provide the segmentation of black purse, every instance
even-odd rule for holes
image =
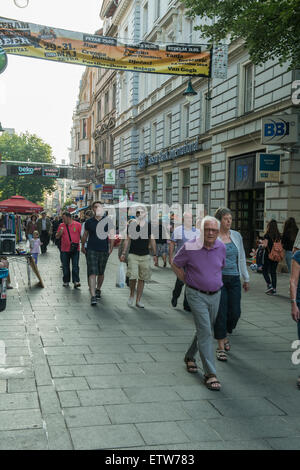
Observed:
[[[68,226],[68,224],[66,224],[66,226],[68,233],[71,245],[70,246],[70,251],[68,251],[72,254],[76,253],[78,250],[79,244],[77,243],[72,242]]]

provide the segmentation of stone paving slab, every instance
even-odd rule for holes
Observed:
[[[0,314],[0,340],[5,342],[5,364],[0,365],[0,449],[151,449],[155,450],[252,449],[299,449],[300,435],[300,402],[295,383],[299,368],[291,363],[291,344],[297,338],[296,326],[290,318],[288,296],[288,275],[278,275],[278,296],[273,298],[265,296],[262,277],[250,272],[251,290],[242,296],[242,317],[230,340],[232,347],[226,364],[217,362],[217,372],[222,384],[222,391],[216,394],[204,387],[200,361],[198,374],[187,374],[183,359],[185,351],[193,338],[195,330],[192,315],[182,310],[182,297],[174,310],[169,300],[176,279],[170,269],[152,268],[153,283],[147,284],[143,298],[146,309],[128,308],[128,290],[115,288],[115,276],[118,264],[116,252],[110,257],[101,299],[96,308],[91,307],[87,287],[85,261],[83,256],[80,263],[82,286],[79,290],[63,289],[57,249],[51,245],[47,254],[40,257],[39,266],[45,285],[44,291],[35,286],[29,290],[23,280],[26,275],[22,266],[11,263],[11,274],[15,290],[9,292],[8,309]]]

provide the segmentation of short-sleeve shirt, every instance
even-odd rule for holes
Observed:
[[[87,245],[87,250],[95,251],[100,252],[107,252],[109,251],[108,222],[106,224],[107,217],[102,217],[99,221],[95,217],[88,219],[85,223],[85,231],[89,233]],[[102,224],[99,226],[98,228],[98,224]]]
[[[182,225],[175,228],[172,235],[171,240],[176,243],[176,248],[175,252],[178,252],[183,245],[187,242],[199,237],[200,235],[200,231],[194,227],[193,227],[189,230],[185,229],[183,224]]]
[[[78,251],[80,251],[80,241],[81,229],[81,225],[79,222],[73,221],[72,222],[68,227],[72,243],[78,243]],[[62,227],[63,229],[63,233],[61,239],[61,251],[64,252],[70,252],[71,244],[67,228],[65,223],[61,223],[59,226],[57,231],[59,232]]]
[[[196,239],[185,244],[176,255],[173,262],[177,266],[185,269],[185,278],[186,284],[200,290],[214,292],[219,290],[223,286],[222,277],[222,270],[225,265],[226,259],[226,249],[224,244],[220,240],[216,240],[212,248],[208,250],[204,245],[201,249],[197,249],[198,240]],[[193,245],[195,245],[195,249],[193,249]]]
[[[300,305],[300,277],[299,279],[297,289],[296,300],[298,305]],[[300,250],[293,255],[292,259],[300,265]]]
[[[300,250],[300,231],[299,229],[296,237],[296,240],[295,240],[293,248],[296,248]]]
[[[131,239],[130,245],[129,254],[133,254],[141,256],[149,255],[149,241],[151,238],[151,225],[148,221],[141,227],[136,221],[132,221],[128,228],[128,234]]]

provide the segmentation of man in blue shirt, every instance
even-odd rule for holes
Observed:
[[[85,223],[85,230],[82,239],[82,247],[81,251],[86,254],[88,277],[91,296],[91,305],[93,306],[97,304],[97,299],[101,299],[101,289],[104,279],[104,273],[109,256],[113,250],[114,240],[114,233],[113,229],[110,225],[111,220],[104,215],[104,210],[102,202],[96,200],[91,206],[95,216],[89,219]],[[85,244],[88,238],[87,246],[85,249]]]

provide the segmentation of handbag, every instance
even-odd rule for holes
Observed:
[[[68,224],[66,224],[66,226],[68,233],[70,241],[70,251],[68,252],[72,253],[72,254],[77,252],[78,251],[79,243],[76,243],[72,242],[68,226]]]

